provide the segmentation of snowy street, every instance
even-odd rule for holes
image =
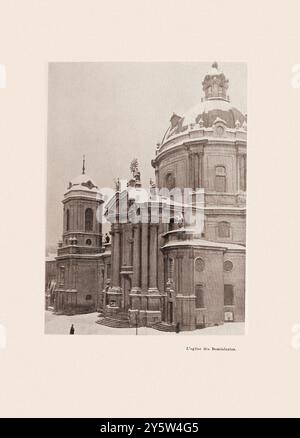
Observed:
[[[45,311],[45,334],[69,334],[71,324],[73,324],[75,329],[75,334],[84,335],[90,334],[99,335],[136,335],[136,328],[113,328],[100,325],[96,323],[98,316],[98,312],[92,313],[69,316],[65,315],[56,315],[49,311]],[[244,323],[227,323],[221,326],[209,327],[204,329],[186,332],[180,332],[179,334],[167,332],[159,331],[151,328],[143,327],[138,328],[138,335],[169,335],[167,336],[189,335],[244,335]]]

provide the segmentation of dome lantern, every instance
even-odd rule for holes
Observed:
[[[229,101],[229,97],[227,95],[227,91],[229,82],[222,71],[219,68],[217,62],[214,62],[211,67],[211,68],[206,75],[202,83],[203,89],[205,96],[205,100],[216,99],[220,99],[224,100]]]

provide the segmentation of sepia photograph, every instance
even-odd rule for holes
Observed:
[[[300,103],[300,1],[258,2],[182,0],[25,0],[0,0],[0,122],[2,211],[1,220],[0,365],[0,431],[29,430],[36,419],[40,430],[90,434],[119,433],[134,437],[145,432],[187,433],[261,430],[261,419],[276,420],[291,419],[300,418],[300,290],[299,271],[300,231],[298,214],[300,147],[299,125]]]
[[[48,70],[47,229],[45,296],[45,334],[98,334],[155,335],[159,334],[240,335],[245,334],[245,304],[247,141],[247,69],[246,63],[225,63],[213,61],[200,63],[49,63]]]

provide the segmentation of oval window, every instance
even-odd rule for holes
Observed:
[[[233,268],[233,264],[230,260],[226,260],[224,263],[224,270],[227,271],[227,272],[232,270]]]
[[[202,272],[204,270],[205,264],[203,259],[199,258],[198,257],[195,261],[195,268],[196,272]]]

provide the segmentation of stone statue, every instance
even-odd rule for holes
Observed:
[[[116,191],[120,191],[120,182],[119,178],[115,179],[114,178],[115,189]]]
[[[156,188],[156,185],[152,178],[151,177],[149,182],[150,188]]]
[[[137,158],[135,158],[131,161],[130,166],[130,170],[134,177],[138,172],[139,171],[138,169],[138,162]]]

